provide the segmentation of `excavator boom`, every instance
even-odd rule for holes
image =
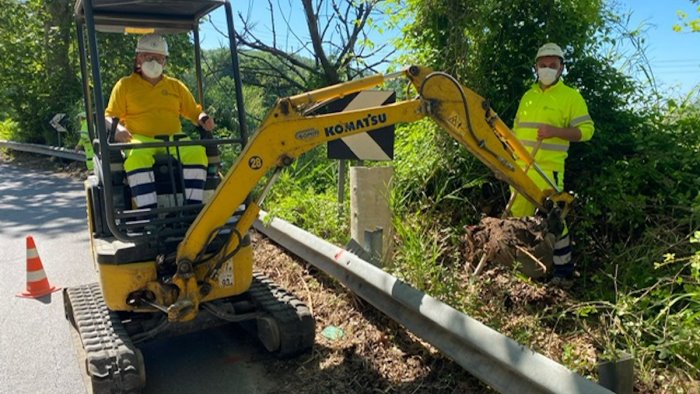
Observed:
[[[219,230],[224,228],[229,217],[246,199],[250,192],[271,169],[282,169],[302,154],[323,143],[351,135],[370,131],[398,123],[413,122],[427,116],[431,118],[495,173],[497,177],[509,184],[538,207],[543,208],[548,197],[567,204],[572,200],[568,194],[559,192],[553,184],[551,190],[541,190],[515,162],[518,158],[528,165],[533,165],[533,158],[481,96],[460,84],[451,75],[412,65],[403,71],[387,75],[377,75],[278,100],[206,205],[192,224],[177,250],[178,273],[172,280],[181,289],[180,298],[189,298],[191,302],[185,302],[189,314],[196,313],[199,298],[190,265],[201,260],[208,243]],[[401,77],[408,79],[418,92],[417,98],[388,105],[322,115],[309,115],[309,111],[325,101],[377,86],[388,80]],[[257,217],[259,210],[259,203],[250,203],[238,223],[229,242],[211,260],[205,283],[215,275],[223,262],[234,255],[241,240],[241,234],[246,234]]]

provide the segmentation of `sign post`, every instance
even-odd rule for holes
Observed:
[[[58,146],[61,147],[61,133],[63,132],[67,132],[67,130],[60,122],[66,117],[66,113],[58,113],[54,115],[54,116],[49,122],[50,125],[57,131],[58,141]]]

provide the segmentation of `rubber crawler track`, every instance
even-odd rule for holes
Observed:
[[[95,283],[64,289],[64,302],[66,317],[79,336],[80,344],[84,353],[86,372],[90,380],[88,390],[94,393],[131,393],[140,392],[145,384],[145,373],[143,359],[139,351],[132,343],[123,327],[120,319],[117,313],[109,310],[106,306],[98,283]]]
[[[89,391],[95,393],[140,393],[145,385],[145,368],[140,351],[133,344],[123,326],[117,313],[108,309],[104,302],[99,283],[94,283],[64,289],[64,304],[66,317],[71,324],[79,354],[84,358],[87,377],[86,382]],[[255,305],[275,320],[279,331],[279,348],[276,352],[277,356],[285,358],[299,354],[311,349],[314,343],[315,333],[315,321],[308,307],[291,293],[281,288],[261,273],[255,273],[248,295]]]
[[[281,288],[264,275],[256,272],[253,276],[253,280],[249,292],[250,297],[262,310],[270,314],[279,327],[280,345],[277,355],[284,358],[293,356],[311,349],[314,343],[315,333],[315,321],[308,307],[291,293]]]

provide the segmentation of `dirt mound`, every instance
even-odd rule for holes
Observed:
[[[484,217],[478,225],[469,226],[465,228],[465,234],[462,239],[465,247],[464,255],[466,260],[470,265],[475,266],[483,256],[486,256],[487,262],[494,265],[510,267],[516,264],[523,273],[534,278],[541,277],[551,270],[552,262],[551,258],[553,246],[556,238],[554,234],[550,233],[550,226],[546,218],[538,216],[533,217],[513,218],[500,219],[491,217]]]

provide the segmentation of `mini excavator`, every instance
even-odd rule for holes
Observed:
[[[64,289],[65,310],[92,393],[138,392],[145,386],[146,372],[139,346],[143,342],[237,322],[255,334],[267,350],[285,358],[310,350],[314,343],[315,323],[307,305],[254,270],[250,230],[257,217],[260,205],[280,171],[310,149],[335,139],[429,117],[496,174],[542,210],[549,211],[570,205],[572,197],[549,182],[551,189],[541,190],[516,163],[517,158],[538,169],[531,156],[484,99],[447,74],[416,65],[392,74],[371,76],[278,100],[252,136],[248,139],[231,8],[228,0],[78,0],[75,6],[85,107],[95,114],[103,114],[105,106],[99,64],[97,33],[126,33],[193,34],[200,103],[203,97],[198,26],[201,19],[220,7],[225,7],[230,43],[238,121],[241,128],[239,138],[215,139],[205,133],[196,141],[167,141],[144,144],[114,143],[104,116],[88,117],[89,134],[95,148],[94,171],[85,182],[90,242],[100,282]],[[154,166],[158,195],[158,208],[132,209],[124,174],[122,150],[153,146],[164,147],[171,154],[158,158]],[[324,115],[315,111],[320,105],[356,92],[371,89],[393,79],[404,79],[416,89],[416,98],[385,105]],[[209,163],[204,204],[184,205],[181,169],[177,160],[179,146],[197,144],[206,146]],[[239,156],[224,176],[218,171],[218,147],[225,144],[238,147]],[[254,202],[250,193],[264,178],[269,181]]]

